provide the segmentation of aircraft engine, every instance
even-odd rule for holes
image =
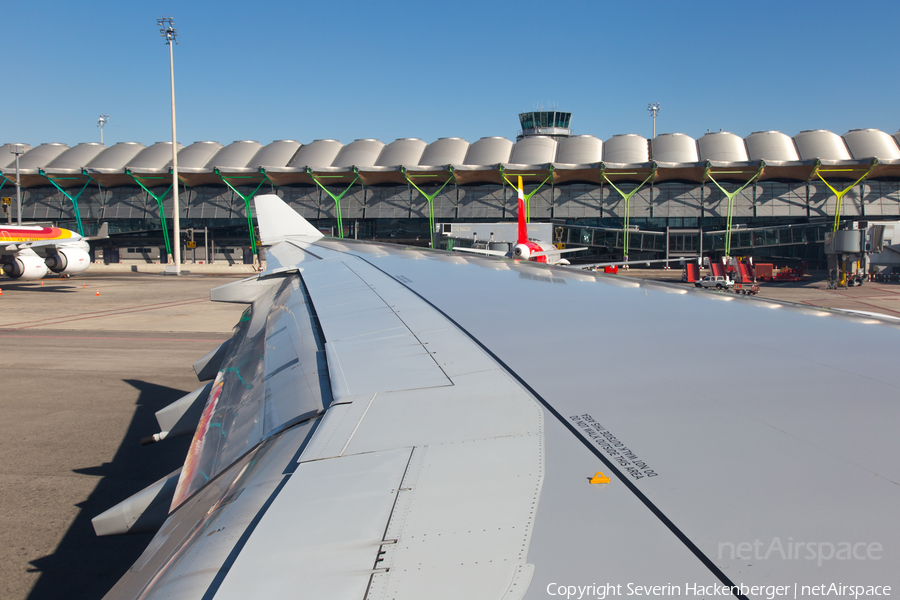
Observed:
[[[11,262],[3,264],[3,273],[15,279],[32,280],[37,280],[43,278],[48,272],[47,266],[39,256],[33,255],[20,255],[13,258]]]
[[[514,246],[513,255],[513,259],[527,260],[529,259],[531,252],[528,246],[524,244],[518,244]]]
[[[46,265],[52,272],[68,275],[82,272],[88,269],[90,265],[90,257],[88,253],[83,250],[76,248],[64,248],[59,250],[54,254],[48,256],[45,260]]]

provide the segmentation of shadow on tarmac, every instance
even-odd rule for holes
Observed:
[[[9,291],[37,293],[75,293],[81,291],[85,291],[81,288],[69,287],[59,287],[51,285],[44,286],[31,284],[21,285],[23,284],[11,284],[3,282],[6,284],[0,285],[0,289],[5,289]]]
[[[77,505],[81,510],[53,553],[31,562],[33,570],[41,573],[28,598],[32,600],[56,598],[79,599],[94,599],[102,597],[134,563],[152,538],[152,533],[98,538],[93,531],[92,518],[178,468],[183,462],[191,440],[190,435],[147,446],[140,446],[140,438],[159,430],[154,413],[189,392],[137,380],[123,380],[139,391],[134,415],[122,442],[111,462],[75,470],[79,474],[96,476],[100,478],[90,497]]]

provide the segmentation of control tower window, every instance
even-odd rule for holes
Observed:
[[[534,129],[534,113],[526,113],[521,116],[521,121],[522,129],[525,130]]]

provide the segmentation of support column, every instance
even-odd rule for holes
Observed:
[[[525,210],[526,223],[530,223],[530,198],[545,185],[552,177],[553,173],[553,169],[551,164],[548,176],[533,190],[529,193],[525,194],[523,184],[523,194]],[[501,175],[506,183],[507,183],[514,189],[518,189],[516,184],[515,184],[507,178],[501,165],[499,168]],[[520,176],[534,176],[538,174],[521,174]]]
[[[333,178],[343,178],[345,175],[322,175],[318,176],[314,175],[311,169],[307,166],[307,173],[317,185],[331,197],[335,204],[335,209],[338,226],[338,237],[343,239],[343,227],[340,202],[356,181],[360,179],[357,171],[355,171],[355,177],[343,192],[338,195],[334,194],[321,183],[318,179]]]
[[[168,256],[172,254],[172,250],[169,238],[167,223],[164,211],[163,203],[163,199],[169,192],[172,188],[172,182],[166,177],[149,177],[146,179],[165,179],[170,181],[169,185],[161,196],[157,196],[136,177],[130,170],[126,169],[125,174],[129,176],[151,197],[157,202],[160,216],[161,223],[167,255],[167,263],[168,261]]]
[[[245,205],[245,212],[251,244],[251,251],[255,256],[257,253],[257,243],[252,218],[252,214],[251,201],[260,188],[268,179],[264,171],[261,167],[260,172],[263,176],[263,178],[253,191],[246,196],[240,193],[234,185],[228,179],[251,179],[256,176],[231,176],[227,178],[222,174],[218,168],[214,168],[214,172],[232,192],[242,199]]]
[[[871,164],[862,176],[849,186],[839,191],[825,180],[820,173],[825,172],[849,172],[858,171],[858,169],[848,168],[840,169],[842,168],[823,169],[819,167],[818,162],[813,174],[818,177],[835,195],[837,199],[836,203],[835,216],[833,231],[837,231],[839,227],[840,217],[842,210],[842,199],[845,194],[868,177],[871,172],[878,163],[878,158],[873,158]]]
[[[759,178],[762,173],[765,166],[765,161],[760,161],[757,171],[750,179],[736,190],[732,192],[726,191],[722,185],[714,179],[711,169],[711,164],[707,162],[704,172],[704,181],[707,177],[728,199],[727,220],[726,226],[725,253],[726,260],[730,256],[734,198],[744,189]],[[749,171],[720,171],[715,174],[745,174]]]
[[[10,224],[12,223],[12,207],[10,202],[7,211],[7,223]],[[2,177],[2,181],[0,181],[0,191],[2,188],[10,180],[1,174],[0,173],[0,177]]]
[[[623,256],[626,263],[628,258],[630,239],[630,200],[647,182],[651,182],[654,178],[657,166],[654,161],[651,172],[635,189],[628,193],[622,191],[605,175],[605,166],[601,164],[601,177],[607,183],[621,196],[624,202],[623,243]],[[619,173],[623,175],[638,175],[638,173]]]
[[[429,213],[430,236],[429,237],[431,249],[435,247],[434,241],[435,237],[435,219],[434,214],[433,201],[441,192],[454,178],[450,177],[443,183],[437,191],[430,195],[423,191],[412,179],[412,177],[418,177],[422,178],[427,177],[435,178],[440,176],[427,174],[415,175],[409,175],[405,167],[401,167],[401,171],[407,182],[425,197],[428,205]]]
[[[49,181],[56,189],[64,195],[72,202],[79,235],[84,236],[84,231],[79,209],[78,204],[78,200],[80,196],[91,182],[91,178],[85,174],[87,180],[78,193],[72,196],[56,183],[56,180],[45,173],[44,169],[39,169],[39,174]],[[78,177],[59,177],[58,180],[76,180]]]

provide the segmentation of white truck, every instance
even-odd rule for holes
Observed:
[[[695,286],[705,288],[728,289],[733,288],[734,282],[726,277],[720,276],[714,276],[710,275],[704,277],[698,281],[695,282]]]

